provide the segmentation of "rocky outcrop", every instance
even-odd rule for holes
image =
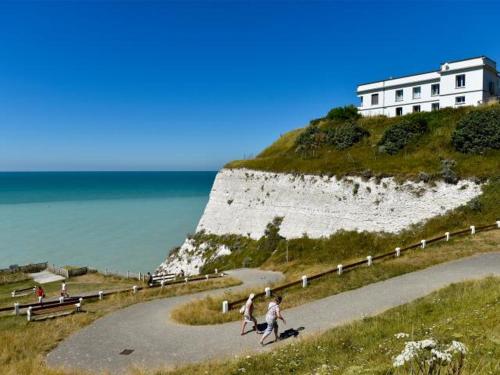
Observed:
[[[258,239],[263,235],[267,224],[277,216],[283,217],[280,234],[286,238],[297,238],[306,234],[313,239],[331,235],[340,230],[346,230],[395,233],[460,206],[481,194],[481,186],[469,180],[463,180],[454,185],[439,181],[431,184],[409,181],[399,184],[394,178],[364,179],[360,177],[346,177],[341,179],[326,176],[281,174],[242,169],[223,169],[218,173],[211,192],[209,201],[196,230],[218,235],[236,234]],[[170,270],[184,267],[195,273],[203,263],[203,250],[200,246],[193,248],[192,242],[186,241],[179,251],[161,266],[165,269]]]

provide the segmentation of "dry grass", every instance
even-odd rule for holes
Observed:
[[[500,297],[499,278],[488,278],[483,280],[452,285],[409,304],[392,309],[380,315],[330,330],[320,335],[297,341],[268,353],[241,357],[227,361],[209,362],[180,368],[174,371],[161,370],[151,371],[137,371],[133,374],[156,374],[186,375],[203,374],[217,375],[236,374],[300,374],[379,375],[394,374],[392,359],[403,349],[405,339],[397,339],[394,335],[401,332],[407,333],[411,336],[405,340],[419,340],[432,337],[443,343],[450,343],[453,339],[465,343],[469,350],[465,363],[463,375],[491,375],[500,373]]]
[[[499,251],[500,231],[495,230],[488,232],[480,233],[473,237],[458,238],[446,243],[431,244],[424,250],[412,250],[399,258],[382,261],[371,267],[364,267],[347,272],[340,277],[334,274],[312,281],[306,289],[298,286],[279,292],[284,298],[283,305],[284,309],[306,303],[310,301],[356,288],[399,275],[428,267],[432,265],[483,252]],[[244,297],[256,290],[247,290],[242,292],[234,294],[225,293],[223,297],[207,297],[199,301],[193,301],[178,307],[172,313],[172,318],[181,323],[194,325],[215,324],[238,320],[242,318],[236,309],[227,314],[221,314],[221,305],[223,300],[236,300]],[[304,274],[311,275],[323,270],[326,266],[316,265],[308,267],[297,264],[290,264],[280,269],[287,272],[285,282],[295,280]],[[266,307],[266,300],[256,301],[256,314],[264,314]],[[359,258],[345,259],[346,264],[360,259]]]
[[[0,315],[0,363],[0,374],[5,375],[26,375],[30,374],[51,375],[67,374],[67,372],[47,368],[44,363],[44,356],[62,340],[72,333],[107,314],[135,303],[177,295],[193,293],[211,289],[226,287],[241,284],[239,280],[229,277],[213,279],[161,288],[147,289],[134,295],[130,293],[116,294],[99,301],[84,303],[84,312],[60,318],[37,322],[28,323],[24,317],[18,317],[7,314]],[[95,275],[89,275],[81,280],[83,284],[93,285],[102,279]]]

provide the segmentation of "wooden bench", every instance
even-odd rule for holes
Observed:
[[[152,278],[152,284],[155,285],[159,285],[163,283],[167,283],[176,279],[176,275],[174,274],[167,274],[165,275],[154,275]]]
[[[11,296],[12,298],[24,296],[32,294],[36,293],[35,292],[35,287],[27,287],[29,288],[20,289],[16,289],[11,292]]]
[[[41,320],[69,315],[81,311],[81,307],[83,299],[81,297],[75,304],[75,300],[64,302],[56,303],[52,303],[40,306],[34,307],[30,306],[27,310],[27,320],[30,321]]]

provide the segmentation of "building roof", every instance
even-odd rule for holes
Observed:
[[[432,73],[439,72],[442,70],[440,69],[434,69],[436,70],[432,70],[423,72],[404,75],[403,76],[391,77],[386,79],[378,80],[362,83],[357,85],[358,89],[361,86],[381,82],[394,80],[408,77],[426,74]],[[440,66],[446,63],[448,64],[453,63],[481,58],[486,58],[492,61],[495,61],[484,55],[480,55],[482,56],[478,56],[461,59],[455,60],[447,61],[440,63]]]

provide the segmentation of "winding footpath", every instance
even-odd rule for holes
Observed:
[[[239,334],[240,322],[209,326],[190,326],[178,324],[170,319],[170,312],[179,304],[217,292],[208,291],[191,295],[161,299],[134,305],[105,316],[67,338],[48,355],[47,361],[50,366],[98,371],[108,370],[112,373],[124,373],[127,368],[134,365],[142,368],[172,367],[205,360],[225,358],[245,353],[269,350],[274,344],[261,348],[258,344],[258,336],[252,332],[242,337]],[[280,329],[304,327],[299,337],[315,333],[368,316],[373,316],[386,310],[415,300],[452,283],[481,278],[491,275],[500,276],[500,253],[486,253],[441,264],[318,300],[283,311],[289,325]],[[282,274],[252,269],[243,269],[227,272],[243,281],[243,285],[227,288],[234,291],[243,288],[261,286],[280,279]],[[126,349],[134,350],[130,355],[119,354]]]

